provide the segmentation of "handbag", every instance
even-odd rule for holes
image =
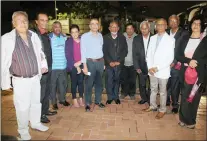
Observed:
[[[197,72],[195,68],[192,68],[188,66],[185,72],[185,82],[188,84],[195,84],[196,80],[197,80],[198,76]]]

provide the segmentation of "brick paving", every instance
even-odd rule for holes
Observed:
[[[172,114],[166,114],[163,119],[155,119],[156,112],[143,113],[140,109],[146,108],[147,105],[138,105],[137,103],[140,99],[139,95],[136,95],[136,99],[131,101],[128,97],[121,101],[121,105],[112,104],[103,109],[98,108],[100,107],[95,106],[93,112],[85,112],[84,107],[78,108],[73,108],[72,106],[59,108],[57,115],[48,117],[52,121],[46,125],[51,128],[46,132],[41,132],[29,129],[33,140],[206,140],[206,96],[202,96],[198,111],[196,129],[193,130],[178,126],[178,115]],[[17,129],[17,125],[15,111],[12,99],[13,99],[13,95],[9,93],[5,94],[3,91],[1,99],[2,99],[1,114],[1,133],[5,135],[9,135],[18,136]],[[67,99],[71,104],[71,94],[67,94]],[[103,93],[103,102],[105,103],[107,96]],[[172,107],[168,107],[169,112]]]

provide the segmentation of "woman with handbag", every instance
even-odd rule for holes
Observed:
[[[199,86],[206,81],[204,75],[205,77],[205,66],[207,63],[207,36],[202,39],[202,33],[204,30],[204,23],[201,16],[196,16],[191,20],[190,24],[190,28],[191,34],[182,37],[182,42],[179,47],[176,55],[176,59],[182,63],[181,74],[181,75],[183,82],[183,93],[181,97],[181,101],[179,113],[179,121],[180,119],[179,125],[183,127],[188,127],[186,128],[194,129],[195,128],[197,112],[201,96],[201,94],[199,91]]]

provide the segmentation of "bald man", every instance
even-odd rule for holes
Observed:
[[[160,106],[159,111],[155,118],[158,119],[162,118],[165,114],[167,109],[166,107],[167,93],[166,87],[168,80],[170,76],[170,66],[173,61],[174,57],[174,54],[175,40],[168,35],[165,31],[167,28],[167,23],[165,19],[161,18],[156,21],[156,26],[157,34],[156,34],[150,38],[149,46],[147,54],[147,62],[148,70],[150,78],[151,95],[150,96],[150,107],[143,110],[147,112],[154,111],[158,110],[158,105],[157,107],[156,99],[158,91],[158,87],[159,85],[160,101]]]
[[[168,82],[167,87],[168,91],[167,89],[168,94],[167,101],[167,105],[168,107],[171,103],[170,98],[171,95],[172,104],[173,110],[172,108],[172,113],[178,113],[179,104],[178,103],[179,95],[181,91],[181,85],[179,77],[179,73],[180,67],[178,66],[182,65],[174,58],[174,60],[172,64],[171,65],[171,76]],[[181,39],[183,35],[189,34],[188,31],[185,30],[180,27],[179,26],[180,23],[179,18],[177,15],[171,15],[168,20],[168,22],[170,29],[167,30],[167,32],[171,37],[175,39],[175,48],[174,52],[176,55],[176,52],[180,44],[182,39]]]

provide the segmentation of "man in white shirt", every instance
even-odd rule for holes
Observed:
[[[147,102],[149,103],[150,97],[150,90],[146,88],[146,82],[149,77],[148,76],[148,70],[146,60],[146,56],[149,44],[151,34],[150,33],[150,25],[147,21],[144,21],[140,24],[140,28],[141,34],[140,34],[134,38],[133,45],[133,57],[134,67],[139,76],[139,88],[141,100],[137,103],[139,104],[143,104]]]
[[[161,18],[156,21],[156,26],[157,34],[151,37],[150,39],[149,48],[147,54],[147,62],[148,70],[150,77],[151,88],[150,103],[150,107],[146,109],[143,110],[147,112],[152,111],[156,111],[157,109],[156,98],[158,91],[158,86],[159,84],[160,102],[160,106],[159,111],[155,118],[158,119],[162,118],[165,114],[166,112],[166,108],[167,92],[166,87],[168,80],[170,76],[170,66],[173,61],[174,57],[174,52],[175,40],[168,35],[165,31],[167,27],[167,23],[165,19]]]

